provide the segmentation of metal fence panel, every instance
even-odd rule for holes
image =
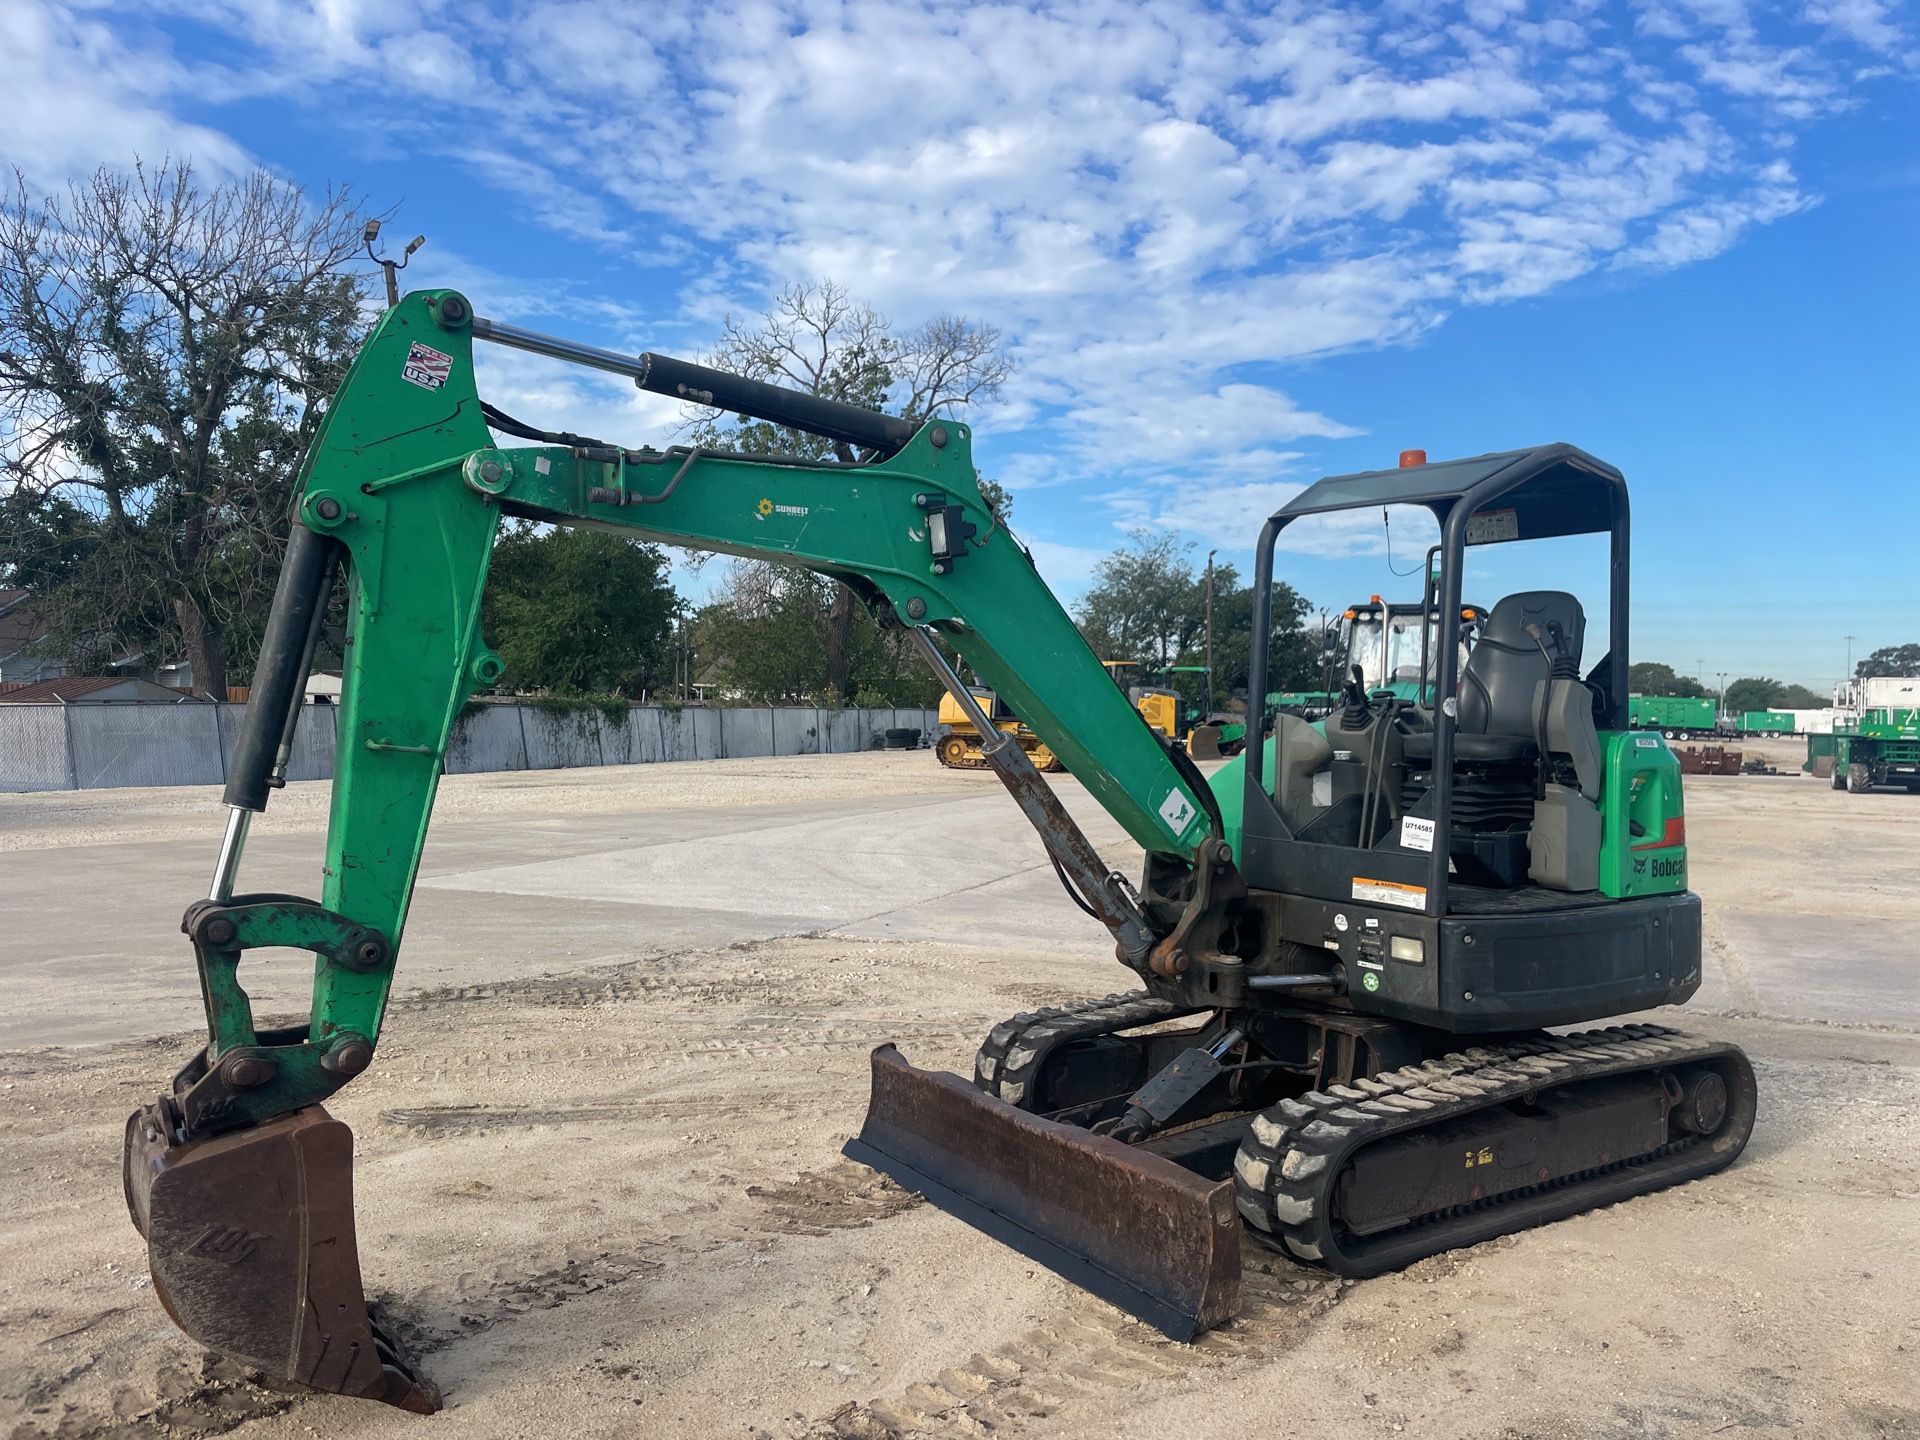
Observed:
[[[656,763],[662,758],[664,733],[660,723],[658,707],[634,707],[628,711],[620,744],[628,763]]]
[[[337,707],[331,704],[309,704],[302,705],[289,758],[286,778],[292,782],[332,778],[336,733]],[[215,706],[223,775],[230,767],[247,711],[247,705],[222,702]]]
[[[678,761],[712,757],[701,754],[699,737],[700,727],[703,721],[714,725],[717,744],[717,724],[704,710],[688,709],[675,713],[663,713],[662,722],[666,739],[663,760]]]
[[[694,723],[692,752],[687,758],[704,760],[721,758],[725,754],[722,712],[714,709],[699,708],[688,711]]]
[[[526,705],[492,705],[459,719],[449,742],[444,769],[455,774],[698,759],[855,752],[880,747],[888,728],[916,728],[930,736],[938,712],[914,709],[632,707],[620,723],[591,708],[556,714]],[[221,784],[246,715],[243,705],[185,703],[174,705],[0,705],[0,791],[184,784]],[[332,705],[304,706],[288,766],[291,780],[328,779],[333,771],[339,711]]]
[[[14,792],[70,789],[72,785],[64,705],[31,703],[0,706],[0,791]]]
[[[585,708],[550,711],[534,707],[520,706],[526,737],[527,764],[530,769],[595,767],[606,763],[601,746],[602,717],[597,709]]]
[[[225,775],[216,705],[185,702],[175,705],[123,704],[85,704],[68,707],[73,771],[79,788],[110,788],[223,783]]]
[[[599,724],[599,741],[602,763],[610,765],[638,764],[639,758],[632,722],[633,709],[629,707],[617,721],[610,721],[606,716],[596,713],[595,717]]]
[[[304,704],[296,729],[288,769],[288,780],[332,779],[336,749],[338,708],[335,704]]]
[[[820,736],[825,711],[809,707],[785,707],[770,711],[774,754],[784,756],[820,753],[822,748]]]
[[[767,757],[774,754],[774,732],[772,710],[756,708],[729,708],[718,712],[721,719],[721,755],[728,758]]]
[[[488,706],[476,713],[457,720],[447,748],[444,770],[453,774],[521,771],[529,768],[521,707],[509,705]]]
[[[828,712],[826,721],[829,743],[824,747],[832,753],[851,753],[866,748],[867,740],[866,728],[861,718],[862,711],[847,709]]]
[[[654,723],[659,739],[659,759],[663,761],[677,761],[695,758],[695,728],[700,711],[691,709],[668,710],[663,707],[654,710]]]

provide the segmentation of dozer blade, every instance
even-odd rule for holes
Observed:
[[[172,1106],[166,1099],[129,1117],[124,1156],[124,1180],[132,1219],[147,1241],[153,1285],[169,1316],[192,1339],[269,1372],[319,1390],[377,1400],[423,1415],[440,1409],[438,1391],[414,1373],[394,1342],[371,1321],[361,1286],[353,1217],[351,1130],[315,1105],[245,1130],[176,1144],[170,1137]]]
[[[915,1069],[889,1044],[872,1053],[872,1094],[862,1132],[843,1150],[957,1217],[1181,1341],[1232,1318],[1241,1306],[1240,1230],[1230,1181],[1215,1182],[1162,1158],[1083,1129],[1038,1118],[985,1093],[956,1075]]]

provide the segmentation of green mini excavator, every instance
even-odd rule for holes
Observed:
[[[1701,907],[1689,890],[1679,769],[1659,736],[1627,726],[1628,497],[1619,471],[1564,443],[1320,480],[1267,520],[1258,540],[1250,674],[1264,693],[1275,543],[1300,518],[1385,504],[1424,506],[1439,523],[1435,684],[1412,701],[1352,681],[1320,726],[1280,713],[1249,716],[1254,745],[1210,776],[1141,720],[978,490],[968,427],[940,416],[917,424],[651,354],[625,356],[479,318],[458,292],[411,293],[377,324],[326,415],[299,479],[296,515],[225,797],[230,814],[210,893],[186,909],[210,1040],[126,1129],[124,1185],[162,1304],[196,1341],[307,1386],[430,1412],[438,1396],[366,1305],[355,1242],[351,1134],[324,1103],[373,1063],[443,756],[462,704],[503,674],[479,627],[489,555],[503,515],[800,565],[847,583],[884,626],[901,627],[962,708],[979,710],[936,637],[1011,705],[1146,853],[1138,882],[1111,871],[1010,736],[985,750],[1077,905],[1108,927],[1134,988],[1104,999],[1017,1015],[990,1030],[971,1078],[917,1070],[890,1045],[874,1052],[869,1113],[847,1152],[1175,1337],[1189,1337],[1237,1311],[1243,1236],[1344,1276],[1362,1276],[1719,1170],[1740,1154],[1755,1116],[1754,1077],[1741,1051],[1645,1022],[1566,1034],[1565,1027],[1686,1001],[1700,984]],[[617,444],[534,428],[483,403],[473,375],[476,339],[626,375],[649,391],[827,436],[856,448],[853,463]],[[283,781],[303,687],[335,585],[345,580],[348,621],[329,829],[319,898],[244,891],[238,880],[249,822]],[[1572,594],[1532,590],[1499,600],[1461,661],[1461,580],[1467,547],[1578,534],[1610,536],[1609,632],[1601,659],[1583,671],[1585,612]],[[303,947],[316,962],[309,1023],[259,1028],[240,976],[247,951]]]

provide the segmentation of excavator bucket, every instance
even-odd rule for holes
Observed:
[[[168,1314],[192,1339],[268,1372],[320,1390],[378,1400],[421,1415],[440,1409],[439,1392],[415,1372],[370,1316],[361,1286],[353,1217],[351,1130],[318,1106],[301,1109],[245,1130],[181,1142],[172,1140],[173,1109],[165,1099],[130,1116],[124,1154],[124,1180],[132,1219],[147,1241],[153,1285]]]
[[[953,1074],[915,1069],[890,1044],[873,1051],[871,1104],[860,1134],[843,1151],[1007,1245],[1181,1341],[1232,1318],[1241,1306],[1240,1230],[1230,1181],[1211,1181],[1168,1160],[1080,1128],[1047,1120],[1015,1108]]]
[[[1189,754],[1193,760],[1218,760],[1224,755],[1220,747],[1221,731],[1219,726],[1204,725],[1193,728],[1189,736]]]

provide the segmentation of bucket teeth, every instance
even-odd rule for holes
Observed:
[[[170,1317],[194,1340],[269,1373],[324,1391],[381,1401],[423,1415],[440,1409],[438,1390],[411,1367],[395,1337],[374,1322],[361,1287],[353,1218],[351,1130],[315,1105],[245,1130],[185,1142],[174,1139],[172,1105],[164,1100],[129,1117],[124,1155],[124,1177],[132,1221],[147,1240],[154,1288]]]

